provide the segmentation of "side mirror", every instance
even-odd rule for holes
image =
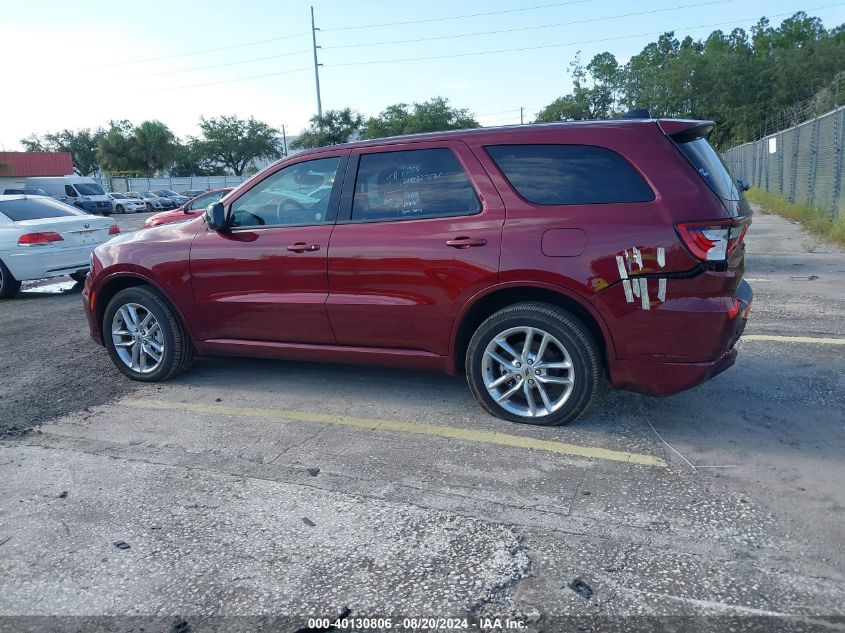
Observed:
[[[206,211],[206,218],[209,228],[220,231],[225,231],[227,227],[227,219],[224,206],[221,202],[210,204]]]
[[[737,182],[742,192],[746,192],[750,189],[750,185],[745,181],[742,179],[737,179]]]

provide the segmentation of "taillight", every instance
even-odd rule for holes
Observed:
[[[694,257],[702,261],[725,261],[741,245],[748,227],[748,222],[743,220],[738,222],[734,220],[722,221],[681,223],[677,225],[677,230],[685,245]]]
[[[19,246],[31,246],[48,245],[54,242],[63,241],[63,239],[61,235],[55,232],[44,232],[40,233],[30,233],[20,236],[18,243]]]
[[[120,230],[119,226],[115,224],[116,225],[111,225],[109,229],[109,235],[118,235],[120,234]]]

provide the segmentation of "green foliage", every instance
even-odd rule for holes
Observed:
[[[811,206],[789,202],[786,198],[755,188],[745,192],[748,200],[760,206],[764,212],[770,212],[792,220],[800,222],[807,231],[828,240],[845,244],[845,209],[841,209],[839,215],[833,218],[823,211]]]
[[[26,151],[66,152],[71,153],[74,171],[79,175],[89,176],[99,171],[97,152],[98,143],[105,134],[104,130],[100,128],[93,130],[87,128],[74,131],[66,129],[56,133],[50,133],[40,136],[33,134],[21,141]]]
[[[187,142],[178,144],[175,158],[169,170],[169,175],[175,177],[204,176],[219,176],[227,174],[225,169],[206,154],[204,147],[199,139],[189,138]]]
[[[687,37],[679,41],[672,32],[665,33],[620,67],[609,53],[597,54],[584,69],[578,56],[572,64],[573,92],[557,99],[536,115],[539,121],[614,117],[630,109],[647,108],[654,117],[671,117],[715,120],[718,125],[710,140],[719,148],[726,148],[753,139],[763,122],[796,102],[808,99],[832,82],[842,70],[845,57],[845,28],[825,29],[819,19],[800,11],[774,28],[764,17],[747,33],[741,28],[728,33],[718,30],[700,41]]]
[[[224,115],[219,117],[201,118],[200,126],[203,136],[197,143],[197,152],[203,155],[210,161],[214,161],[230,169],[237,175],[242,175],[247,166],[256,158],[277,158],[281,155],[279,131],[252,117],[246,120]]]
[[[98,146],[98,158],[103,171],[110,173],[139,173],[151,178],[159,171],[167,169],[174,161],[178,152],[175,136],[166,125],[157,120],[145,121],[136,127],[127,120],[111,121],[108,131],[100,138]]]
[[[450,108],[448,99],[441,97],[436,97],[422,103],[415,103],[411,106],[401,103],[389,106],[376,117],[368,119],[361,134],[362,138],[369,139],[409,134],[480,127],[478,123],[467,109]]]
[[[364,123],[364,117],[350,108],[339,110],[330,110],[324,113],[322,117],[316,115],[310,119],[309,127],[301,133],[299,137],[289,145],[291,149],[306,149],[339,144],[347,142],[360,133]]]

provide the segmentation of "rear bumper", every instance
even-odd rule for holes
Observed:
[[[4,256],[4,260],[15,279],[22,281],[61,276],[77,272],[88,271],[90,264],[89,260],[90,254],[98,244],[92,244],[77,248],[52,251],[50,246],[18,249],[22,252],[14,252]]]
[[[737,289],[735,301],[729,314],[733,313],[729,327],[723,327],[720,331],[723,343],[723,353],[713,361],[693,363],[665,362],[654,362],[616,359],[610,363],[609,378],[613,387],[656,397],[668,396],[696,386],[716,376],[729,368],[735,363],[738,353],[735,347],[746,326],[753,297],[751,286],[743,280]]]

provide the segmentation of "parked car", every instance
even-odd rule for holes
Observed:
[[[4,195],[30,195],[45,196],[49,196],[50,194],[44,190],[39,188],[25,189],[27,188],[15,188],[11,189],[4,189]]]
[[[129,197],[122,193],[112,192],[107,194],[113,205],[113,212],[121,214],[130,213],[138,213],[146,211],[146,203],[142,200]]]
[[[166,198],[170,200],[174,203],[176,207],[180,206],[184,204],[190,200],[190,198],[177,193],[174,191],[161,189],[163,190],[155,190],[152,192],[160,197]]]
[[[177,206],[175,202],[169,198],[163,197],[159,195],[153,191],[144,191],[146,192],[141,192],[145,199],[152,200],[154,199],[159,201],[163,209],[173,209]]]
[[[40,188],[46,191],[51,196],[61,201],[66,202],[84,211],[106,215],[111,214],[112,210],[111,200],[107,197],[102,187],[92,178],[80,176],[61,176],[59,177],[29,177],[25,179],[25,188],[30,189]]]
[[[82,281],[87,274],[90,266],[90,254],[93,249],[121,231],[112,219],[96,217],[49,197],[18,195],[1,195],[0,200],[0,299],[9,298],[17,294],[23,281],[70,275],[75,281]]]
[[[194,189],[190,190],[182,191],[180,194],[190,199],[192,199],[210,190],[208,189]]]
[[[140,381],[162,381],[187,369],[194,355],[225,354],[408,367],[465,374],[474,397],[489,413],[517,422],[551,425],[572,421],[586,408],[603,376],[615,387],[660,397],[693,387],[733,365],[753,294],[744,279],[744,238],[752,211],[706,138],[714,124],[708,121],[625,119],[447,132],[355,143],[302,152],[270,167],[192,221],[148,229],[94,251],[93,269],[82,295],[92,334],[124,374]]]
[[[174,210],[161,212],[150,216],[145,222],[144,227],[150,227],[179,222],[183,222],[193,218],[203,213],[206,209],[208,205],[219,201],[224,196],[233,190],[233,188],[226,188],[205,192]]]
[[[146,195],[146,193],[131,191],[124,194],[129,198],[143,201],[146,206],[148,212],[159,211],[163,210],[165,208],[161,199],[153,194]]]

